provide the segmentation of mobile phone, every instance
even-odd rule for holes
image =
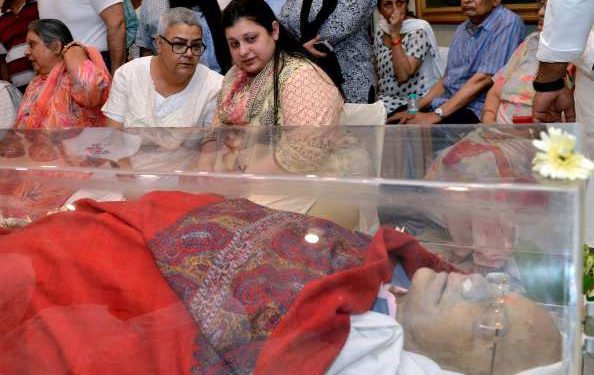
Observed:
[[[313,44],[313,47],[318,51],[324,53],[328,53],[333,52],[333,48],[330,43],[325,40],[323,40]]]

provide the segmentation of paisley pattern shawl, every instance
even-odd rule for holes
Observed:
[[[168,282],[189,309],[199,328],[194,354],[197,364],[194,374],[250,374],[253,370],[261,348],[304,286],[311,281],[362,264],[370,238],[347,230],[325,220],[264,208],[241,198],[195,209],[172,226],[158,234],[149,244],[159,267]],[[318,236],[319,242],[310,243],[305,240],[306,233]]]
[[[282,106],[279,106],[278,119],[274,119],[274,97],[273,60],[271,59],[261,72],[254,76],[250,76],[244,71],[235,66],[225,75],[221,91],[219,95],[216,116],[217,121],[222,124],[243,125],[262,125],[266,126],[283,125]],[[288,57],[282,53],[280,59],[283,65],[279,78],[279,87],[283,87],[288,78],[297,70],[309,62],[300,59]]]

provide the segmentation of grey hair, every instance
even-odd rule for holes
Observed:
[[[177,24],[184,24],[190,26],[198,26],[202,31],[202,26],[195,12],[187,8],[181,7],[176,7],[168,10],[161,15],[159,20],[158,31],[158,35],[165,35],[166,30],[170,27]]]
[[[55,19],[41,19],[31,22],[28,27],[28,30],[36,33],[48,48],[56,41],[59,41],[64,46],[73,41],[72,35],[67,26],[62,21]]]

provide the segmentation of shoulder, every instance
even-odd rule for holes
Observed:
[[[499,23],[500,27],[506,27],[512,25],[524,25],[523,21],[519,15],[500,4],[496,10],[494,10],[498,12],[499,19]]]
[[[314,63],[306,58],[297,57],[284,54],[283,59],[284,57],[284,65],[280,76],[289,77],[287,76],[297,75],[313,71],[320,70]]]
[[[458,25],[455,31],[452,42],[454,42],[458,39],[468,34],[468,31],[467,31],[470,26],[470,22],[471,21],[467,20]]]
[[[425,30],[427,29],[431,29],[431,24],[425,20],[417,18],[411,17],[404,21],[405,22],[409,22],[414,25],[414,29],[421,29]]]
[[[305,58],[294,57],[286,55],[285,58],[285,64],[279,78],[281,85],[289,84],[290,85],[296,84],[301,85],[307,84],[316,85],[334,85],[331,79],[321,68],[311,61]]]
[[[95,10],[99,13],[103,12],[103,11],[112,6],[118,4],[122,4],[124,0],[89,0],[89,2]]]
[[[210,69],[202,64],[198,64],[198,65],[194,74],[193,79],[195,82],[210,90],[220,90],[224,77],[220,74]]]
[[[120,77],[124,77],[128,79],[132,79],[141,74],[145,74],[150,72],[150,62],[153,56],[147,56],[134,59],[124,64],[117,69],[114,76],[114,80]]]
[[[235,80],[237,76],[240,72],[240,70],[236,65],[232,65],[232,66],[223,77],[223,87],[225,87]]]

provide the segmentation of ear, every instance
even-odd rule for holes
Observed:
[[[50,49],[54,54],[59,55],[60,55],[64,46],[61,41],[57,40],[56,40],[52,42],[50,46]]]
[[[279,37],[280,30],[280,26],[278,22],[276,20],[272,22],[272,36],[273,40],[278,41]]]
[[[154,39],[154,43],[156,47],[157,53],[157,55],[161,55],[162,44],[163,42],[159,36],[158,36]]]

